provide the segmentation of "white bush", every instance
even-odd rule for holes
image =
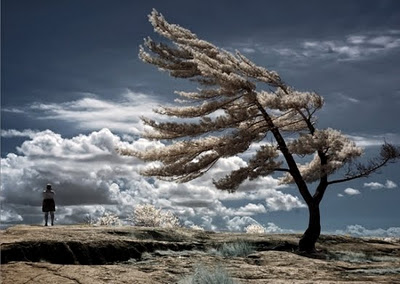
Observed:
[[[252,224],[248,226],[245,229],[246,233],[253,234],[261,234],[265,233],[265,228],[259,224]]]
[[[145,205],[137,205],[130,219],[136,226],[157,227],[159,227],[161,223],[161,214],[159,209],[156,209],[153,205],[147,204],[143,204]]]
[[[197,225],[194,225],[190,226],[190,229],[200,231],[204,231],[204,228],[201,227]]]
[[[160,211],[161,215],[161,227],[170,228],[180,227],[180,223],[179,218],[178,218],[170,211],[168,211],[164,212]]]
[[[121,224],[121,223],[118,216],[114,214],[109,212],[105,212],[102,217],[101,217],[97,220],[96,225],[101,226],[120,226]]]
[[[137,205],[132,216],[129,219],[137,226],[153,227],[157,227],[172,228],[180,226],[180,222],[178,218],[170,211],[164,212],[160,209],[155,208],[153,205],[147,204],[142,205]]]

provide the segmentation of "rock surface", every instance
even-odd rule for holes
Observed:
[[[295,234],[285,235],[256,235],[233,233],[218,233],[197,231],[185,229],[172,229],[132,227],[104,227],[70,226],[41,227],[37,226],[15,226],[1,232],[1,283],[88,283],[177,283],[192,273],[200,265],[207,268],[222,267],[238,283],[400,283],[400,240],[391,240],[365,239],[326,235],[321,237],[317,247],[319,252],[313,255],[302,255],[296,252],[296,245],[300,236]],[[225,243],[237,243],[242,240],[255,248],[251,254],[241,257],[223,257],[217,250]]]

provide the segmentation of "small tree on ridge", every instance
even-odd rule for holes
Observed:
[[[153,129],[143,134],[146,138],[160,140],[172,140],[166,147],[137,152],[120,149],[122,154],[135,156],[145,161],[161,161],[160,166],[149,167],[141,173],[146,176],[154,176],[163,180],[181,182],[187,182],[204,174],[221,158],[231,157],[243,153],[254,143],[260,146],[253,156],[247,161],[247,165],[231,172],[222,179],[213,182],[218,189],[234,192],[243,181],[282,172],[280,182],[296,185],[309,210],[309,225],[299,242],[299,250],[313,252],[321,230],[319,205],[328,186],[334,184],[368,176],[388,163],[400,158],[400,148],[386,143],[382,145],[380,155],[365,164],[354,161],[363,154],[363,150],[336,129],[317,129],[315,113],[323,106],[323,98],[315,92],[301,92],[287,85],[276,72],[260,67],[238,52],[235,55],[199,38],[189,30],[167,22],[161,14],[154,9],[148,18],[157,33],[171,41],[173,45],[155,42],[150,38],[145,39],[144,46],[140,48],[139,57],[144,61],[154,65],[174,77],[189,79],[198,83],[202,87],[195,92],[177,92],[183,99],[184,106],[169,107],[165,106],[155,110],[158,114],[186,119],[191,118],[198,118],[198,122],[159,122],[143,117],[143,123]],[[331,175],[346,166],[342,178],[330,179]],[[302,164],[296,158],[310,155],[310,161]],[[311,191],[308,185],[316,181],[315,189]],[[268,142],[272,138],[274,142]]]

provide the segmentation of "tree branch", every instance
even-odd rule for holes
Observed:
[[[300,193],[307,204],[313,204],[313,199],[303,178],[294,159],[287,146],[286,143],[278,129],[274,124],[271,118],[257,99],[254,95],[254,102],[257,106],[259,110],[262,114],[269,127],[271,128],[270,130],[274,136],[274,137],[277,142],[279,149],[282,153],[288,165],[290,174],[291,174],[295,182],[299,189]]]
[[[356,172],[344,178],[330,181],[329,180],[328,185],[333,184],[345,182],[364,177],[368,177],[371,174],[375,172],[379,169],[385,166],[389,163],[393,162],[398,159],[400,159],[400,148],[385,142],[381,147],[380,157],[373,159],[375,160],[370,160],[369,164],[365,165],[360,163],[356,166]],[[351,172],[351,170],[348,171]]]
[[[327,174],[323,174],[320,178],[320,181],[313,196],[314,201],[318,204],[321,202],[327,187],[329,186]],[[310,113],[308,109],[306,110],[308,114],[308,118],[300,109],[296,109],[297,111],[302,117],[306,123],[311,135],[314,135],[315,131],[315,128],[311,121],[312,116],[313,114],[316,110],[312,113]],[[326,152],[319,150],[317,152],[321,162],[321,167],[323,167],[327,165],[328,161],[328,157],[326,153]]]

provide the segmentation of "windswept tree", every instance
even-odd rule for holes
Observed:
[[[179,182],[188,182],[206,173],[219,159],[240,155],[249,149],[250,145],[259,146],[244,167],[234,170],[221,179],[213,181],[218,189],[234,192],[244,180],[280,173],[280,182],[287,184],[295,184],[308,207],[309,213],[308,227],[299,242],[299,250],[313,252],[321,231],[319,205],[328,186],[368,176],[380,168],[400,157],[400,148],[386,143],[382,145],[380,155],[366,163],[357,162],[356,158],[362,156],[363,150],[339,131],[332,129],[317,129],[315,113],[325,104],[323,98],[316,93],[299,91],[286,84],[276,72],[258,66],[239,52],[233,54],[197,37],[194,33],[180,26],[168,23],[161,14],[154,10],[148,17],[156,32],[173,43],[172,44],[158,43],[149,38],[145,39],[144,46],[140,47],[139,57],[145,62],[152,64],[176,78],[184,78],[199,83],[199,88],[194,92],[177,92],[183,105],[171,107],[167,106],[158,108],[154,112],[174,118],[166,122],[159,122],[143,117],[143,123],[153,129],[142,134],[148,139],[169,140],[166,147],[137,152],[120,149],[122,154],[135,156],[145,161],[159,161],[158,166],[149,167],[142,171],[143,176],[153,176],[163,180]],[[341,177],[332,179],[334,173]]]

